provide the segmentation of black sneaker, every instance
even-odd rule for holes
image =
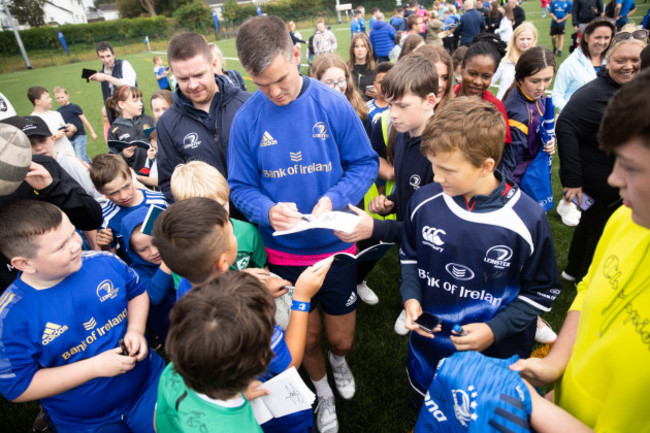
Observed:
[[[557,48],[555,47],[553,47],[553,55],[557,55]]]
[[[558,51],[557,56],[560,57],[562,56],[562,51],[560,51],[562,50]]]

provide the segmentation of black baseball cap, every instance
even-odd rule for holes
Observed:
[[[53,135],[45,121],[38,116],[27,116],[23,117],[17,116],[12,116],[1,121],[2,123],[6,123],[14,126],[20,129],[28,136],[44,136],[48,137]]]

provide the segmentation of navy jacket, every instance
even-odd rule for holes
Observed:
[[[460,45],[468,46],[474,36],[484,31],[485,29],[485,22],[481,13],[475,9],[470,9],[461,16],[460,23],[456,30],[456,34],[460,36]]]
[[[384,21],[376,21],[369,37],[375,54],[379,57],[386,57],[395,45],[395,39],[396,31],[392,26]]]
[[[209,113],[196,109],[188,98],[182,94],[179,87],[174,94],[174,103],[161,117],[157,126],[158,142],[158,151],[157,160],[159,176],[159,187],[169,202],[173,202],[170,186],[171,175],[176,165],[194,160],[203,161],[215,167],[227,178],[227,155],[231,124],[236,112],[250,96],[251,94],[229,84],[223,76],[214,76],[220,90],[215,96]]]

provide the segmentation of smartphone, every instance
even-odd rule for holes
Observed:
[[[59,131],[63,131],[66,130],[67,126],[68,125],[64,125],[58,128]]]
[[[375,86],[373,85],[367,85],[365,89],[366,92],[370,92],[375,91]]]
[[[433,333],[435,328],[442,323],[442,319],[437,316],[425,311],[415,320],[415,324],[419,326],[423,330],[429,333]]]
[[[584,192],[582,192],[582,203],[578,204],[578,198],[577,194],[573,199],[572,202],[577,205],[578,205],[580,209],[584,211],[588,210],[595,202],[595,200]]]
[[[122,351],[121,355],[126,356],[128,356],[128,350],[125,344],[123,339],[119,339],[118,344],[119,344]]]

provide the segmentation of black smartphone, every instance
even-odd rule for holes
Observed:
[[[435,315],[425,311],[415,320],[415,324],[419,326],[423,330],[429,333],[433,333],[435,328],[442,323],[442,319]]]
[[[67,129],[67,125],[64,125],[58,128],[59,131],[65,130]]]
[[[118,344],[119,344],[122,351],[121,355],[128,356],[128,350],[125,344],[123,339],[119,339]]]

